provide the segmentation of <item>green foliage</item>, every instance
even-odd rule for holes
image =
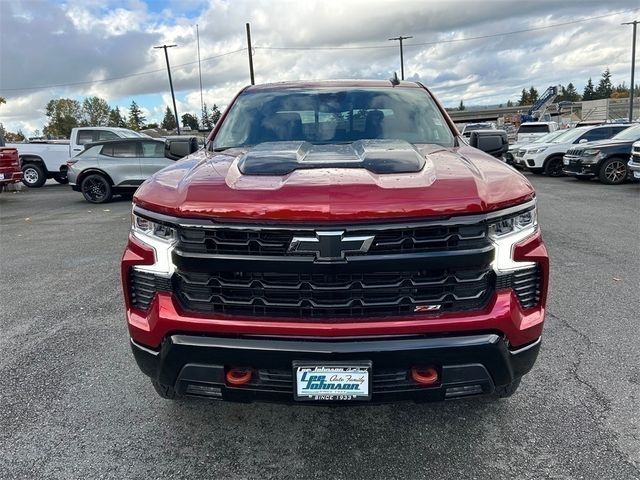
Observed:
[[[167,106],[165,111],[165,115],[161,123],[161,127],[165,130],[171,131],[175,129],[176,129],[177,126],[175,116],[171,109]]]
[[[107,102],[103,99],[96,96],[85,98],[82,104],[82,117],[81,122],[82,126],[108,126],[109,122],[109,118],[111,110]]]
[[[583,92],[582,99],[584,101],[592,100],[596,99],[596,92],[591,78],[590,77],[585,87]]]
[[[465,110],[465,106],[464,105],[463,100],[460,100],[460,103],[458,107],[458,110],[461,111]]]
[[[128,125],[126,117],[122,115],[118,107],[117,107],[110,110],[108,120],[107,126],[112,127],[128,128]]]
[[[613,92],[613,86],[611,80],[611,74],[609,68],[607,67],[602,74],[597,88],[596,89],[596,95],[598,99],[605,99],[610,98]]]
[[[188,127],[192,129],[193,130],[197,130],[199,129],[199,125],[197,117],[189,113],[185,113],[187,114],[183,114],[181,118],[183,127]]]
[[[80,103],[76,100],[65,98],[60,99],[53,99],[48,102],[45,108],[45,113],[48,118],[48,124],[44,127],[43,132],[45,135],[69,137],[72,129],[79,126],[82,116],[82,108]]]
[[[202,119],[201,124],[203,129],[207,129],[209,130],[213,128],[218,121],[221,115],[221,112],[216,104],[214,104],[210,111],[205,102],[202,114]]]
[[[138,106],[134,99],[130,105],[129,112],[128,127],[133,130],[138,131],[142,128],[146,119],[141,110]]]

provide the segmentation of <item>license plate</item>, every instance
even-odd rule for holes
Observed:
[[[571,162],[567,159],[563,159],[563,164],[565,165],[569,165],[570,163]]]
[[[640,171],[634,171],[633,174],[634,178],[639,179],[640,179]]]
[[[0,180],[3,180],[5,178],[3,173],[0,173]]]
[[[295,381],[294,398],[298,401],[359,401],[371,399],[371,361],[362,362],[336,363],[325,362],[321,363],[294,362],[293,369]]]

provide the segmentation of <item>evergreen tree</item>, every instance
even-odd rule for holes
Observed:
[[[465,110],[465,107],[463,103],[463,100],[460,100],[460,104],[459,105],[458,110],[461,111]]]
[[[116,127],[125,128],[128,126],[126,118],[122,116],[118,106],[110,110],[107,126],[112,127]]]
[[[607,67],[602,74],[600,81],[596,90],[596,99],[605,99],[610,98],[613,91],[613,86],[611,80],[611,74],[609,68]]]
[[[507,107],[513,107],[513,102],[510,100],[508,100],[506,104]]]
[[[530,105],[536,102],[538,100],[539,96],[538,91],[533,87],[535,86],[531,86],[529,92],[528,91]]]
[[[190,130],[198,130],[199,126],[197,117],[189,113],[187,113],[181,116],[183,127],[188,127],[192,129]]]
[[[564,99],[565,100],[575,102],[580,100],[580,96],[577,91],[574,85],[571,82],[567,85],[566,90],[563,87],[564,93],[563,91]]]
[[[175,129],[176,129],[177,125],[176,121],[175,116],[169,107],[167,106],[165,111],[165,115],[161,123],[161,127],[165,130],[171,131]]]
[[[128,124],[130,129],[138,131],[142,128],[146,119],[141,110],[135,101],[132,101],[129,111],[129,119]]]
[[[211,122],[215,125],[219,121],[221,114],[220,110],[216,104],[214,104],[211,110],[210,114],[210,118]]]
[[[212,129],[214,125],[212,121],[211,120],[209,111],[207,106],[205,102],[202,112],[201,124],[204,130],[205,129],[210,130]]]
[[[531,104],[529,96],[529,94],[526,89],[522,88],[521,96],[518,102],[518,106],[530,105]]]
[[[585,87],[583,92],[582,99],[584,101],[592,100],[596,99],[596,94],[594,86],[591,78],[590,77]]]

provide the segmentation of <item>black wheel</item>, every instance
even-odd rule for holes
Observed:
[[[31,188],[38,188],[42,186],[46,181],[46,176],[43,168],[41,165],[34,163],[28,163],[22,166],[23,178],[22,183]]]
[[[563,162],[562,157],[550,157],[546,162],[544,168],[544,172],[547,176],[552,177],[559,177],[564,175],[562,171],[563,167]]]
[[[507,385],[503,386],[496,387],[495,391],[495,395],[499,398],[507,398],[513,395],[517,390],[521,382],[521,378],[518,378],[513,381]]]
[[[112,197],[112,189],[109,181],[101,174],[89,174],[81,182],[81,191],[85,199],[89,202],[98,204],[110,201]]]
[[[177,398],[178,396],[173,386],[165,385],[158,382],[152,379],[152,384],[155,390],[159,396],[165,399],[173,400]]]
[[[599,178],[602,183],[613,185],[621,184],[626,180],[627,174],[627,167],[626,162],[618,158],[612,158],[603,162],[600,168],[599,174]]]
[[[53,176],[53,178],[57,183],[62,184],[68,184],[69,182],[69,181],[66,175],[58,174],[57,174]]]

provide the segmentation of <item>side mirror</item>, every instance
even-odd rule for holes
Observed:
[[[580,139],[578,143],[580,144],[584,143],[586,143],[589,141],[585,138],[581,139]]]
[[[198,149],[198,144],[197,137],[193,136],[172,136],[170,137],[166,137],[165,142],[165,156],[170,159],[177,160],[197,151]]]
[[[509,144],[507,134],[505,130],[480,130],[471,132],[470,141],[471,146],[491,155],[497,158],[502,158],[500,157],[509,150]]]

